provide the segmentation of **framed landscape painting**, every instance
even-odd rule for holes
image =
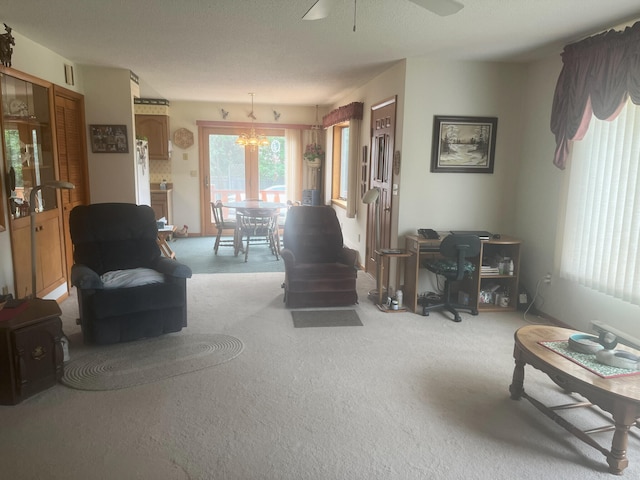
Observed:
[[[491,117],[434,116],[431,167],[431,172],[484,173],[493,173],[497,124],[497,117]]]

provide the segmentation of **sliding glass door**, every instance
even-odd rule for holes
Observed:
[[[266,130],[260,128],[260,133],[266,134],[270,145],[262,147],[247,147],[239,146],[235,142],[239,134],[247,131],[248,128],[203,127],[201,131],[204,141],[200,162],[203,181],[202,207],[204,214],[203,235],[214,235],[216,230],[211,209],[211,202],[221,201],[224,203],[248,199],[258,199],[285,203],[287,199],[285,172],[287,171],[286,164],[284,131],[276,129]],[[235,212],[231,209],[224,212],[226,216],[233,216]]]

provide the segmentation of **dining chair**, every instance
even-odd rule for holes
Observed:
[[[237,237],[237,223],[235,219],[224,218],[223,211],[223,205],[221,201],[211,202],[211,206],[215,224],[216,224],[217,232],[214,248],[214,252],[217,256],[219,246],[229,246],[236,247]],[[233,230],[233,239],[222,238],[223,234],[225,230]]]
[[[237,209],[236,215],[237,227],[237,233],[235,255],[237,256],[243,247],[243,243],[246,237],[246,242],[244,246],[245,262],[248,262],[249,249],[250,245],[258,243],[264,244],[268,244],[272,252],[278,261],[280,248],[280,237],[278,227],[278,220],[279,212],[271,209]]]

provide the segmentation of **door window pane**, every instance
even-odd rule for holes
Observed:
[[[259,148],[258,158],[260,199],[267,201],[286,203],[287,199],[286,190],[286,177],[285,138],[282,136],[269,136],[268,139],[271,145]]]
[[[234,143],[238,135],[219,135],[213,134],[209,136],[209,164],[210,178],[209,182],[210,196],[211,201],[233,202],[245,199],[245,155],[244,148],[240,148]]]

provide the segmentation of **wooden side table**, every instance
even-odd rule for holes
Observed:
[[[388,307],[383,302],[383,289],[384,291],[383,279],[384,265],[385,259],[390,259],[394,258],[401,261],[408,257],[410,257],[412,254],[400,249],[383,249],[381,250],[376,250],[377,264],[376,280],[377,286],[377,301],[376,305],[381,311],[388,312],[403,312],[407,310],[404,306],[395,310]],[[400,266],[399,263],[396,267],[396,288],[400,286]],[[387,289],[389,287],[387,279]]]
[[[173,235],[178,228],[174,225],[167,225],[161,229],[158,229],[158,238],[157,242],[163,255],[172,259],[176,259],[175,254],[169,245],[167,239]]]
[[[63,374],[62,323],[60,319],[61,311],[56,301],[37,299],[26,300],[24,304],[12,309],[5,307],[0,313],[0,405],[13,405],[56,384]]]

